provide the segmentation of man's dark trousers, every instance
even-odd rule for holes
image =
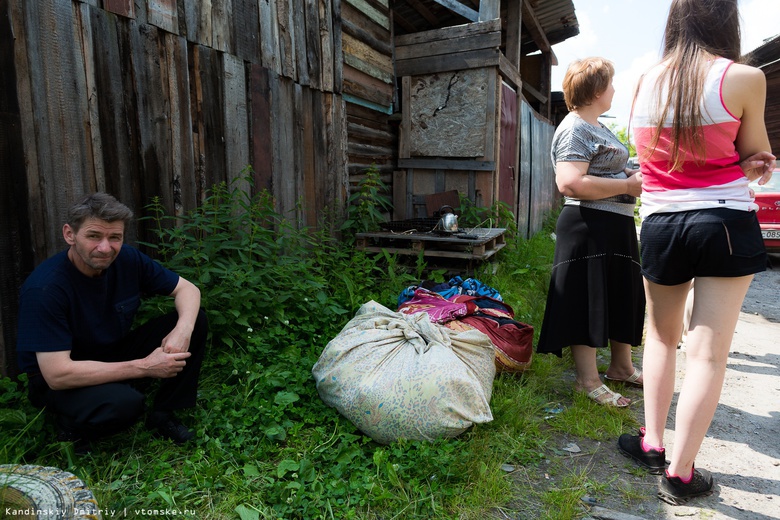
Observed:
[[[51,390],[39,374],[30,378],[29,389],[30,401],[38,407],[45,406],[49,412],[54,414],[59,427],[86,439],[109,435],[125,429],[135,423],[145,412],[145,396],[143,392],[153,380],[146,379],[116,382],[68,390]],[[153,411],[167,412],[195,406],[200,370],[204,355],[208,330],[206,314],[201,308],[191,337],[189,349],[191,356],[187,358],[185,368],[173,378],[161,379],[152,406]],[[163,338],[168,335],[177,323],[178,313],[172,313],[153,319],[134,330],[121,342],[104,348],[101,352],[83,353],[76,348],[71,352],[74,360],[87,359],[109,362],[125,361],[144,358],[161,345]]]

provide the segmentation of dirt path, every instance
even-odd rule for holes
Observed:
[[[587,474],[588,481],[608,484],[603,488],[595,490],[581,502],[582,515],[577,518],[609,520],[664,520],[668,519],[699,520],[780,520],[780,256],[772,256],[774,268],[756,276],[745,299],[733,342],[722,395],[715,416],[696,461],[698,465],[711,471],[715,479],[715,492],[711,496],[693,500],[684,506],[670,506],[656,498],[659,477],[647,474],[618,452],[615,441],[599,442],[588,439],[562,436],[551,440],[561,456],[550,465],[563,464],[573,473]],[[544,471],[521,471],[514,474],[519,490],[532,489],[541,490],[561,485],[552,471],[548,477]],[[517,507],[522,513],[516,519],[540,518],[545,507],[527,500],[518,500]],[[668,446],[673,449],[674,419],[672,415],[664,437]],[[561,450],[573,441],[582,451],[574,456],[566,456]],[[641,389],[625,389],[622,393],[641,402]],[[640,424],[644,423],[642,406],[639,402],[632,408]],[[678,352],[678,372],[685,368],[685,350]],[[678,390],[682,377],[678,374]]]
[[[627,473],[625,478],[639,489],[647,491],[647,500],[625,502],[625,497],[616,496],[616,501],[604,504],[605,508],[646,519],[669,519],[676,518],[718,520],[722,519],[759,520],[780,519],[780,257],[773,257],[773,268],[756,276],[745,299],[733,342],[721,399],[712,424],[697,458],[698,465],[711,471],[715,479],[715,493],[709,497],[697,499],[684,506],[669,506],[655,498],[657,477]],[[665,438],[669,447],[673,447],[674,425],[672,416],[667,427]],[[685,368],[685,352],[678,352],[678,374]],[[597,506],[590,513],[592,518],[616,518],[600,512]]]

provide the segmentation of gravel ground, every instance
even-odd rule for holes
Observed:
[[[583,450],[566,463],[587,469],[591,479],[612,483],[607,493],[597,493],[597,499],[582,502],[582,517],[606,520],[668,519],[717,520],[726,519],[749,520],[780,520],[780,370],[780,256],[772,255],[773,268],[756,276],[745,299],[733,342],[722,395],[712,424],[697,458],[697,466],[708,469],[715,477],[715,491],[711,496],[695,499],[683,506],[671,506],[655,498],[658,477],[638,471],[634,463],[619,454],[613,442],[601,443],[585,439],[563,437],[555,440],[558,451],[573,441]],[[523,488],[556,485],[538,476],[521,471],[514,474],[521,494]],[[529,507],[528,501],[518,500],[518,506],[527,510],[517,515],[498,514],[499,518],[540,518],[545,507]],[[667,427],[665,438],[668,448],[673,448],[674,420],[672,416]],[[685,351],[678,352],[678,390],[685,364]],[[641,402],[641,390],[627,389],[624,394]],[[643,420],[642,405],[631,406],[641,424]]]

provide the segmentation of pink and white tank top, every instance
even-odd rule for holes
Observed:
[[[695,158],[691,150],[682,150],[686,156],[681,171],[670,172],[669,153],[672,115],[671,110],[665,122],[656,148],[648,159],[646,152],[656,130],[654,118],[658,117],[656,84],[658,76],[665,68],[664,64],[655,65],[643,78],[633,111],[632,122],[633,133],[643,179],[640,214],[643,218],[655,212],[676,212],[712,208],[728,208],[754,212],[757,208],[750,194],[747,179],[739,166],[739,155],[735,147],[735,141],[741,122],[725,106],[722,96],[722,83],[724,75],[733,62],[723,58],[715,59],[705,81],[701,107],[703,126],[701,130],[705,146],[703,162],[701,157]],[[666,88],[664,87],[660,100],[666,100]]]

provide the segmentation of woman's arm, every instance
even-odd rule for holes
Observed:
[[[760,69],[740,64],[734,64],[728,69],[723,80],[722,91],[724,103],[731,113],[740,119],[741,123],[735,142],[736,149],[742,161],[761,152],[767,152],[772,153],[765,124],[766,79],[764,73]],[[753,169],[745,172],[751,181],[761,177],[760,184],[764,184],[770,178],[775,165],[775,159],[765,160],[765,167],[761,169]]]
[[[637,197],[641,195],[641,174],[637,173],[625,179],[614,179],[591,176],[587,175],[589,163],[585,162],[570,162],[562,161],[556,163],[556,184],[560,192],[565,196],[583,200],[596,200],[618,195],[627,194]]]

